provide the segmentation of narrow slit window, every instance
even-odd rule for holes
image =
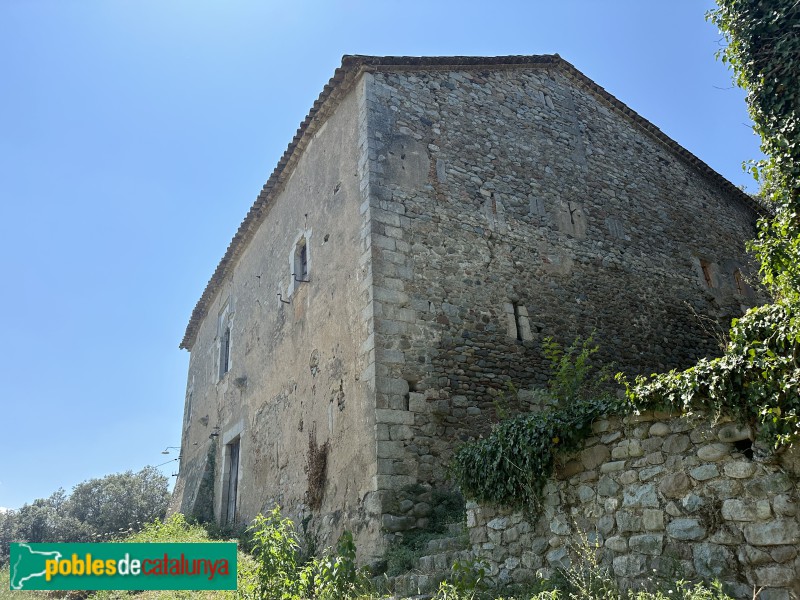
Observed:
[[[702,260],[700,262],[705,282],[708,288],[713,288],[713,280],[711,270],[711,265],[708,261]]]
[[[219,345],[218,364],[218,378],[220,382],[231,369],[231,334],[232,314],[230,308],[230,301],[227,301],[219,314],[218,323],[218,341]]]
[[[517,302],[504,303],[504,310],[508,319],[507,335],[519,341],[525,341],[533,339],[528,312],[524,305]]]
[[[307,250],[307,246],[305,243],[300,246],[299,251],[300,279],[306,279],[308,272]]]
[[[303,236],[297,243],[295,247],[293,265],[293,271],[292,275],[293,281],[299,283],[308,281],[309,269],[308,240]]]
[[[517,302],[512,303],[514,312],[514,317],[516,333],[516,338],[519,342],[523,340],[521,327],[520,324],[520,319],[519,306]]]
[[[231,334],[230,327],[226,327],[221,340],[220,355],[220,379],[229,371],[230,365],[230,340]]]

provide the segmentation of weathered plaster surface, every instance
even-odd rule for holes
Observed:
[[[315,436],[317,446],[329,441],[327,481],[322,505],[311,525],[321,544],[330,544],[343,528],[353,529],[359,544],[367,553],[376,534],[377,515],[370,515],[370,493],[375,473],[374,394],[368,367],[372,364],[370,320],[364,318],[370,267],[361,260],[370,240],[363,235],[364,219],[359,181],[359,106],[363,93],[353,90],[307,146],[284,189],[270,205],[268,215],[211,306],[191,350],[179,498],[176,502],[183,511],[192,511],[205,463],[209,436],[218,432],[223,440],[218,449],[214,505],[217,518],[222,516],[225,435],[239,424],[241,452],[237,521],[245,523],[277,502],[298,521],[312,514],[303,502],[308,488],[307,463],[310,436]],[[219,379],[220,340],[217,315],[229,302],[231,333],[230,371]],[[301,236],[307,239],[310,283],[293,282],[290,273],[290,256]]]

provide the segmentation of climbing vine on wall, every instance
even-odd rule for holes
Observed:
[[[616,377],[626,388],[625,397],[621,399],[594,386],[588,358],[597,348],[586,341],[577,341],[565,352],[558,352],[551,339],[545,342],[546,353],[554,365],[554,377],[547,392],[560,394],[558,406],[541,412],[499,422],[488,437],[463,445],[454,455],[453,474],[465,495],[473,499],[529,510],[536,508],[544,485],[553,472],[558,452],[578,450],[591,431],[592,422],[604,416],[629,414],[645,410],[662,409],[681,415],[701,411],[712,416],[728,415],[740,422],[755,425],[761,439],[777,450],[800,439],[800,304],[787,300],[753,309],[733,324],[724,354],[720,358],[702,360],[690,369],[628,380],[622,374]]]
[[[788,300],[752,309],[744,317],[734,322],[730,332],[730,340],[722,357],[710,360],[702,359],[695,366],[680,372],[674,371],[645,378],[640,376],[632,384],[619,375],[619,380],[626,385],[630,409],[669,408],[685,413],[700,409],[715,415],[723,414],[731,416],[740,422],[758,425],[759,437],[777,450],[800,438],[800,303]]]
[[[578,449],[591,430],[592,422],[604,415],[617,411],[624,402],[617,399],[602,384],[603,377],[594,375],[590,357],[598,350],[591,337],[585,340],[578,340],[565,349],[548,337],[544,342],[544,352],[551,364],[553,375],[547,389],[541,392],[558,404],[541,412],[504,420],[497,424],[489,436],[464,445],[455,454],[452,466],[452,475],[466,496],[473,499],[528,509],[535,508],[544,486],[553,470],[558,452]]]
[[[727,43],[718,56],[733,69],[735,83],[747,91],[746,100],[755,131],[761,138],[761,148],[768,159],[751,164],[751,172],[762,184],[760,196],[770,202],[775,214],[761,220],[758,237],[750,246],[761,262],[762,280],[776,297],[798,297],[800,293],[800,86],[797,81],[800,70],[800,4],[795,0],[717,0],[718,8],[707,15],[719,27]]]

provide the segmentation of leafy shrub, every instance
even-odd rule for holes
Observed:
[[[729,342],[723,356],[712,360],[702,359],[695,366],[680,372],[672,371],[647,378],[638,377],[632,385],[623,377],[617,376],[626,386],[630,409],[669,408],[686,414],[700,408],[715,414],[727,414],[741,422],[759,425],[759,436],[776,449],[791,443],[800,437],[800,302],[785,300],[778,303],[751,309],[741,319],[733,321]]]
[[[550,338],[544,342],[545,356],[551,360],[553,375],[548,387],[549,393],[565,407],[549,408],[539,413],[520,416],[497,423],[487,438],[465,444],[455,453],[452,465],[452,475],[464,493],[475,500],[499,504],[529,510],[536,510],[543,487],[553,471],[557,451],[578,449],[590,432],[593,421],[605,415],[618,411],[622,402],[614,398],[590,377],[593,369],[589,359],[597,350],[591,337],[585,340],[577,339],[565,350]]]
[[[280,508],[276,507],[266,515],[258,515],[250,529],[252,537],[253,552],[257,565],[257,597],[269,600],[290,600],[310,598],[318,598],[323,600],[354,597],[364,594],[369,588],[369,581],[365,573],[356,567],[356,548],[351,532],[344,532],[338,541],[336,551],[326,550],[320,558],[311,558],[304,562],[301,557],[300,546],[294,524],[290,519],[281,517]]]
[[[146,524],[141,531],[130,535],[120,541],[135,543],[203,543],[212,541],[206,529],[202,526],[188,523],[183,514],[177,513],[163,521],[157,520]]]

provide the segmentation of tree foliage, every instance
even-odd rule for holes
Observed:
[[[718,7],[707,16],[720,28],[728,43],[720,54],[723,61],[732,67],[736,83],[747,91],[747,105],[767,159],[752,166],[753,173],[762,183],[761,196],[772,203],[774,214],[761,220],[757,237],[749,246],[760,260],[762,281],[776,298],[776,304],[753,309],[731,327],[731,340],[721,358],[701,361],[689,370],[654,376],[648,380],[640,378],[628,390],[631,399],[643,405],[664,404],[688,410],[697,405],[760,424],[760,435],[777,448],[796,441],[800,435],[800,371],[798,367],[798,347],[800,341],[800,179],[800,4],[797,0],[717,0]]]
[[[37,499],[17,510],[0,514],[0,566],[8,559],[10,542],[85,542],[109,539],[122,533],[140,529],[144,524],[164,517],[169,500],[168,479],[153,467],[146,467],[137,473],[131,471],[86,481],[76,485],[69,496],[61,487],[49,497]]]
[[[166,478],[156,468],[149,466],[136,473],[129,471],[86,481],[75,486],[67,502],[68,514],[91,527],[97,534],[112,534],[116,532],[136,528],[142,524],[164,517],[169,500]]]
[[[733,69],[735,82],[747,92],[747,103],[756,133],[761,136],[761,149],[768,158],[751,166],[754,176],[762,182],[762,197],[771,201],[775,211],[775,215],[761,220],[758,237],[750,245],[760,260],[762,279],[776,297],[798,299],[800,292],[800,86],[797,81],[800,70],[800,4],[795,0],[717,0],[718,8],[708,14],[708,18],[718,26],[728,43],[720,53],[721,59]]]

